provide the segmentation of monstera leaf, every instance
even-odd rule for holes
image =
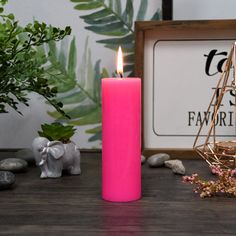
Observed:
[[[101,140],[101,77],[108,76],[107,72],[104,68],[101,72],[100,63],[100,59],[93,65],[91,51],[88,46],[88,37],[86,41],[85,47],[80,66],[77,72],[77,50],[75,42],[75,38],[73,38],[69,45],[68,39],[59,44],[52,43],[43,51],[47,55],[48,65],[45,69],[48,73],[48,79],[51,85],[58,87],[58,95],[57,100],[63,103],[65,112],[71,119],[66,118],[56,111],[48,112],[48,114],[58,122],[74,125],[74,126],[91,125],[96,126],[85,131],[92,135],[88,141],[91,141]]]
[[[51,85],[57,87],[58,93],[57,99],[64,104],[64,111],[69,112],[72,108],[74,106],[85,99],[86,95],[81,92],[77,84],[76,72],[77,58],[75,40],[75,38],[72,39],[69,46],[69,38],[62,40],[61,44],[57,44],[54,42],[49,44],[44,48],[44,52],[46,55],[47,61],[47,65],[45,69],[48,75],[48,80]],[[58,119],[63,117],[59,113],[55,111],[56,112],[48,112],[49,115],[53,117]],[[58,45],[61,47],[58,49]]]
[[[134,16],[133,0],[126,0],[125,4],[125,8],[126,9],[122,10],[121,0],[111,0],[107,1],[103,0],[72,0],[70,1],[76,4],[74,8],[77,10],[84,11],[84,10],[89,11],[88,15],[79,16],[89,25],[84,28],[98,34],[110,37],[96,42],[104,44],[105,47],[113,50],[117,50],[118,46],[121,45],[124,53],[125,53],[124,62],[125,62],[124,71],[130,73],[130,75],[133,75],[134,69],[134,29],[133,31],[134,20],[144,20],[145,18],[148,2],[147,0],[141,0],[140,5],[135,19]],[[151,20],[160,20],[161,16],[159,8],[151,18]]]

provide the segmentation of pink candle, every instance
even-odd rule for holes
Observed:
[[[140,136],[141,132],[141,80],[138,78],[104,78],[102,81],[102,199],[115,202],[124,202],[138,200],[141,196],[141,140]]]

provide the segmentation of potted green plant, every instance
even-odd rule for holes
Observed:
[[[73,136],[76,130],[77,129],[73,127],[75,126],[70,125],[66,125],[66,126],[60,123],[55,123],[57,122],[50,124],[45,124],[41,125],[41,127],[42,131],[38,131],[39,136],[44,137],[51,141],[56,140],[61,141],[61,142],[66,144],[71,142],[70,138]]]
[[[81,173],[80,166],[80,153],[79,148],[69,139],[73,136],[76,129],[70,125],[65,126],[59,123],[54,123],[50,124],[45,124],[41,125],[42,131],[38,132],[40,136],[34,139],[32,146],[33,151],[36,163],[41,169],[41,178],[56,178],[61,176],[63,168],[64,169],[68,170],[69,174],[76,175]]]
[[[65,115],[62,109],[63,104],[55,100],[57,92],[57,88],[49,85],[44,67],[47,61],[45,55],[39,50],[43,45],[52,41],[58,41],[63,39],[63,38],[71,33],[71,29],[68,25],[64,30],[57,27],[49,26],[44,23],[39,23],[37,20],[23,27],[20,27],[13,14],[4,14],[4,6],[8,0],[0,0],[0,113],[4,113],[9,112],[9,106],[21,114],[18,107],[19,103],[22,103],[28,106],[28,99],[27,94],[30,92],[34,92],[42,96],[61,113]]]

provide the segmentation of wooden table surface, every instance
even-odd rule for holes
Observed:
[[[119,235],[125,235],[144,236],[142,235],[173,236],[214,235],[216,236],[229,235],[236,235],[236,198],[218,197],[200,200],[199,196],[192,192],[192,186],[181,183],[181,177],[173,174],[170,169],[164,168],[150,168],[146,165],[142,165],[142,191],[143,195],[141,200],[135,202],[125,203],[116,203],[106,202],[101,199],[101,153],[82,153],[82,176],[64,176],[58,179],[49,179],[41,180],[39,177],[40,172],[38,168],[31,166],[27,172],[15,175],[17,180],[14,188],[10,190],[0,191],[0,235],[80,235],[84,236],[109,235],[114,236]],[[187,175],[196,172],[205,177],[212,177],[205,162],[200,160],[183,160],[184,164],[187,170]]]

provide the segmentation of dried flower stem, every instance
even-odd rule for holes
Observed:
[[[206,197],[210,197],[214,196],[218,194],[225,194],[228,196],[232,196],[236,197],[236,180],[235,176],[236,172],[236,169],[232,170],[229,169],[225,170],[221,169],[220,166],[211,166],[212,173],[217,175],[218,179],[215,181],[211,180],[207,181],[201,179],[198,175],[199,174],[193,174],[190,176],[184,176],[183,178],[183,182],[193,184],[197,186],[193,191],[196,193],[199,193],[202,198]]]

